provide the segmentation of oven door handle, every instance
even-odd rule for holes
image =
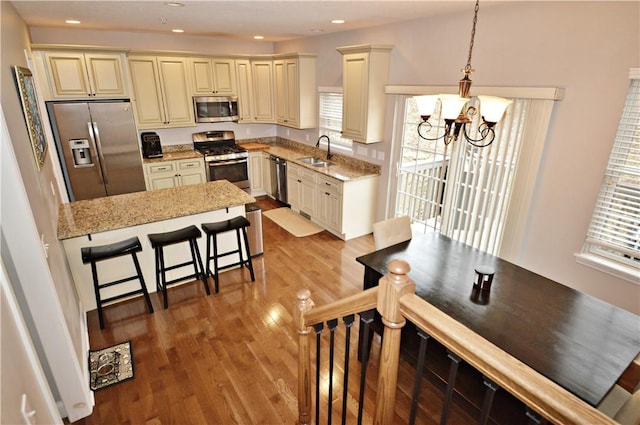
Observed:
[[[221,161],[208,161],[209,166],[228,165],[232,165],[236,164],[247,163],[249,159],[246,158],[237,160]]]

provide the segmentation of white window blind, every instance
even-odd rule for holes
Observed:
[[[623,267],[631,268],[636,281],[640,281],[638,273],[640,269],[640,78],[633,78],[631,83],[601,188],[592,217],[583,249],[583,253],[591,254]]]
[[[341,92],[321,91],[319,94],[319,136],[326,135],[331,139],[332,146],[337,146],[352,147],[352,141],[348,139],[342,138],[342,108],[343,96]]]

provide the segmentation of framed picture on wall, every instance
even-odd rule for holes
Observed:
[[[29,135],[31,144],[38,170],[42,168],[45,160],[47,149],[47,143],[45,138],[41,116],[39,111],[37,97],[32,72],[27,68],[16,66],[14,68],[16,82]]]

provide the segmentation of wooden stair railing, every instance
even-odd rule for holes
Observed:
[[[407,319],[427,334],[440,342],[453,356],[463,360],[479,371],[489,380],[501,387],[520,400],[539,416],[554,424],[585,424],[616,425],[615,421],[483,338],[416,295],[414,282],[408,277],[410,267],[404,260],[393,260],[388,266],[389,273],[381,279],[378,286],[322,307],[315,307],[308,290],[298,291],[294,322],[299,335],[298,424],[307,425],[312,423],[310,335],[314,326],[333,319],[367,311],[375,307],[381,315],[384,329],[380,354],[374,425],[389,425],[393,423],[399,361],[401,330]]]

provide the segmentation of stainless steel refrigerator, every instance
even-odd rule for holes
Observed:
[[[145,184],[140,150],[131,105],[129,101],[97,101],[93,102],[48,102],[47,107],[52,125],[58,154],[60,159],[67,189],[71,201],[90,199],[145,190]]]

